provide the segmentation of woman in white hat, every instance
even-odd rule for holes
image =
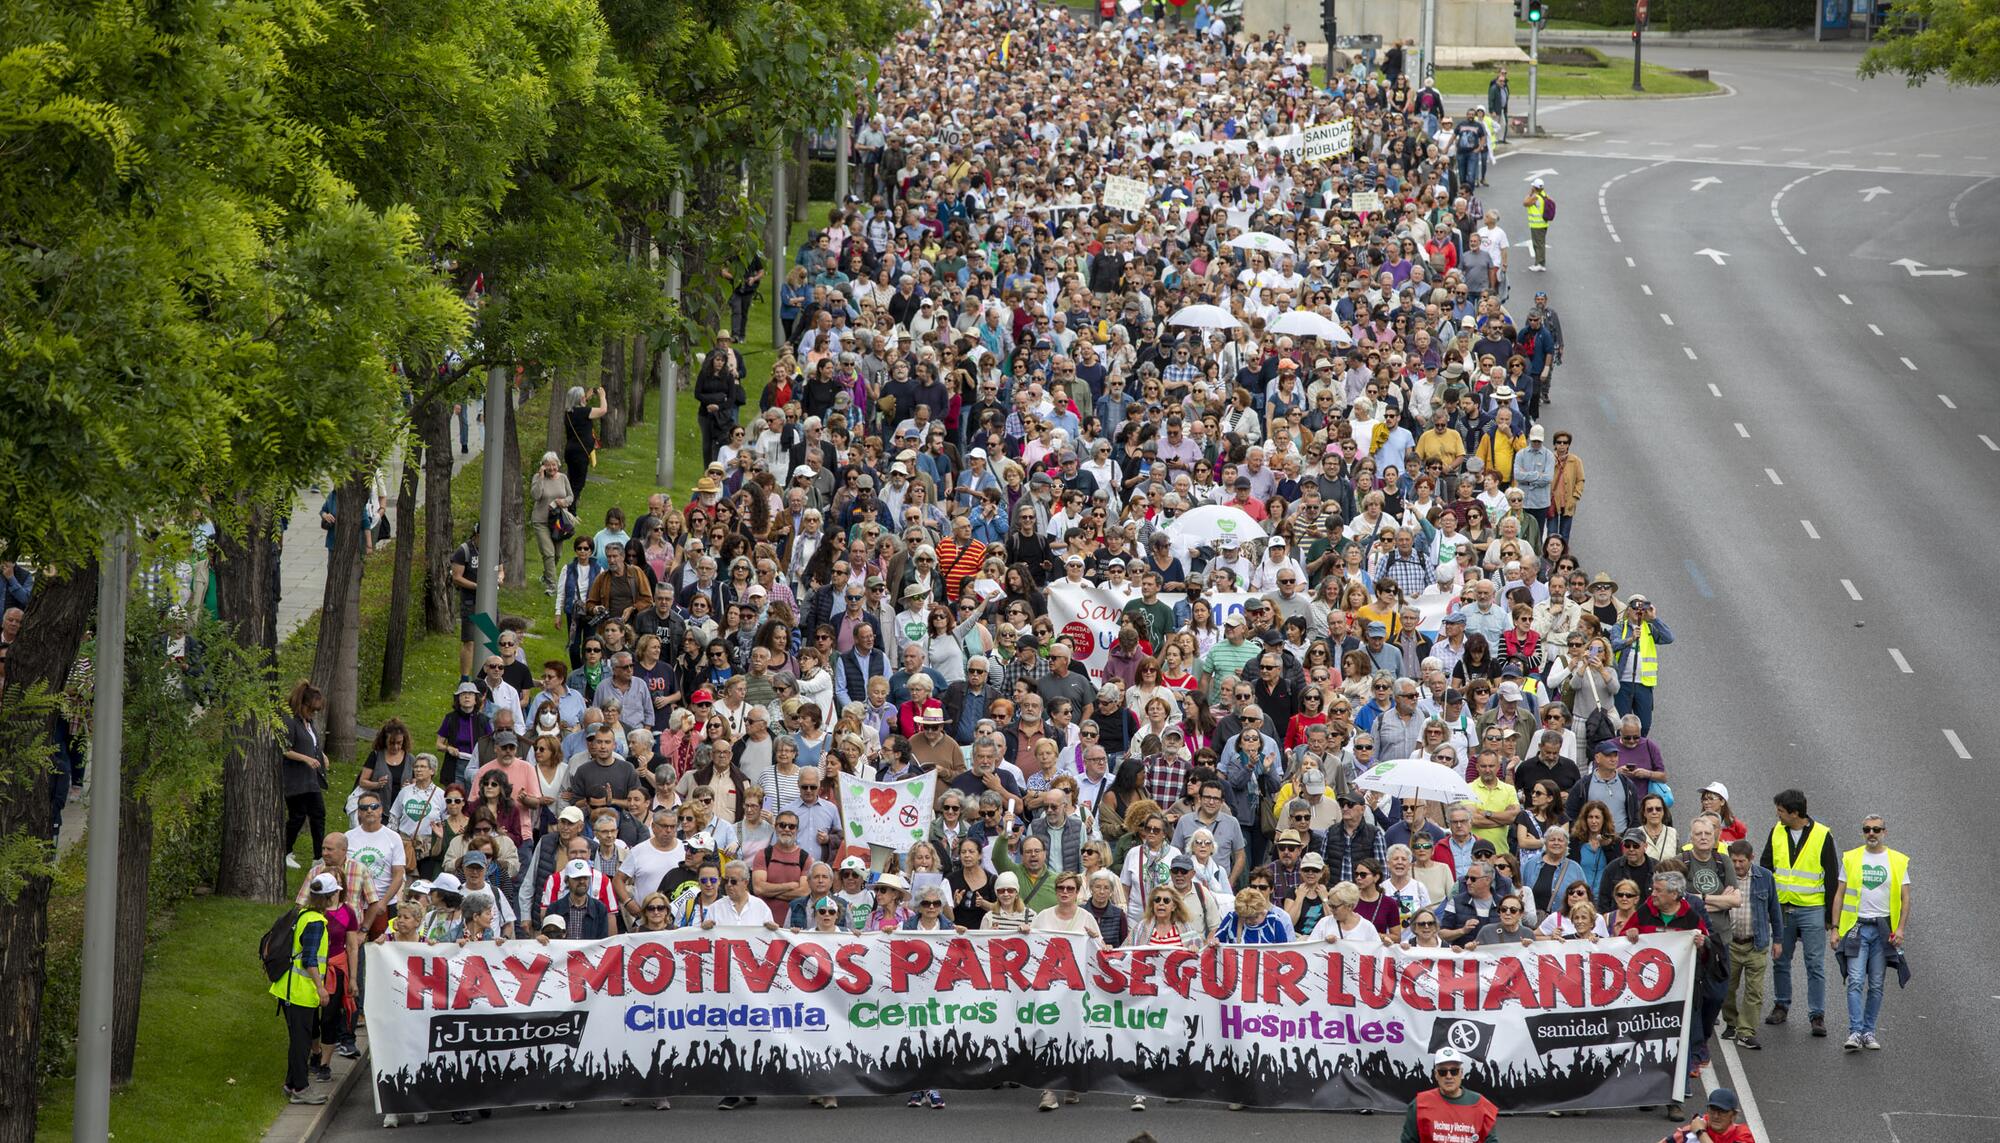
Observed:
[[[908,886],[900,875],[893,873],[882,873],[871,886],[874,902],[859,927],[862,932],[893,932],[901,929],[916,915],[904,904],[908,897]]]

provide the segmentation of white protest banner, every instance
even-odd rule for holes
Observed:
[[[1631,1107],[1683,1099],[1697,961],[1691,933],[1511,946],[1440,956],[1423,950],[1313,943],[1100,949],[1089,937],[1048,934],[791,933],[732,927],[633,934],[592,942],[367,945],[365,1000],[377,1111],[396,1114],[687,1095],[830,1096],[897,1094],[930,1088],[987,1090],[999,1084],[1200,1098],[1276,1108],[1397,1110],[1430,1082],[1429,1059],[1446,1045],[1467,1055],[1466,1084],[1509,1112]]]
[[[1045,589],[1049,615],[1058,637],[1071,646],[1077,663],[1095,683],[1102,681],[1110,647],[1116,640],[1124,607],[1138,593],[1097,586],[1074,587],[1060,582]],[[1255,593],[1228,593],[1206,592],[1200,597],[1210,602],[1218,628],[1233,614],[1242,614],[1245,602]],[[1187,597],[1181,592],[1161,592],[1159,599],[1175,608]]]
[[[1150,189],[1145,181],[1114,175],[1105,177],[1101,203],[1107,208],[1141,213],[1147,208],[1150,197]]]
[[[850,843],[888,847],[901,853],[927,833],[933,816],[932,778],[920,777],[897,781],[875,781],[843,773],[840,779],[841,810]]]
[[[1351,120],[1340,120],[1333,123],[1309,128],[1304,133],[1304,147],[1303,158],[1307,161],[1317,161],[1346,154],[1353,149],[1353,124]]]
[[[1350,197],[1349,209],[1358,214],[1380,214],[1383,209],[1383,203],[1379,193],[1371,191],[1356,191]]]

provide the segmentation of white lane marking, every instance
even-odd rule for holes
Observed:
[[[1765,472],[1771,483],[1775,486],[1783,486],[1784,482],[1774,468],[1766,467]]]
[[[1628,256],[1625,259],[1628,268],[1636,268],[1636,263],[1632,257]]]
[[[1760,1139],[1771,1138],[1762,1120],[1761,1113],[1734,1041],[1720,1040],[1722,1056],[1736,1082],[1735,1090],[1742,1105],[1744,1124],[1749,1127],[1754,1137]]]
[[[1599,130],[1578,133],[1568,137],[1571,141],[1594,137],[1603,133]]]
[[[1843,303],[1850,306],[1854,304],[1849,296],[1843,293],[1837,295]]]
[[[1816,266],[1813,268],[1817,276],[1823,278],[1827,276],[1825,271],[1822,267]]]
[[[1684,352],[1689,360],[1698,360],[1697,356],[1694,350],[1688,346],[1683,346]]]
[[[1597,201],[1601,220],[1613,242],[1622,244],[1622,238],[1617,232],[1608,208],[1608,194],[1612,186],[1631,175],[1662,165],[1671,159],[1663,159],[1619,174],[1601,184],[1597,193]],[[1628,266],[1635,265],[1628,256]]]
[[[1840,583],[1852,601],[1858,602],[1862,601],[1862,596],[1852,581],[1848,579],[1841,579]]]
[[[1938,394],[1938,398],[1944,405],[1947,409],[1956,410],[1957,407],[1951,398],[1945,394]]]
[[[1952,199],[1948,207],[1948,218],[1951,226],[1955,228],[1960,226],[1958,211],[1960,202],[1973,191],[1993,180],[1989,178],[1974,183],[1967,187]]]
[[[1801,183],[1824,172],[1824,170],[1813,170],[1788,183],[1777,192],[1771,201],[1770,207],[1772,218],[1787,241],[1795,251],[1802,255],[1808,253],[1786,226],[1780,213],[1780,204],[1786,193]]]
[[[1664,323],[1669,326],[1673,326],[1674,324],[1673,320],[1669,314],[1665,313],[1661,313],[1660,315]]]
[[[1717,398],[1721,398],[1722,394],[1718,386],[1713,383],[1709,383],[1708,387],[1712,395]]]
[[[1740,151],[1753,152],[1760,150],[1761,148],[1755,146],[1745,145],[1740,145],[1735,148]]]
[[[1905,356],[1900,358],[1903,364],[1911,371],[1919,371],[1916,365],[1909,357]]]
[[[1622,145],[1629,144],[1629,140],[1621,139],[1610,139],[1608,138],[1604,141],[1608,144],[1615,144]]]
[[[1992,451],[2000,452],[2000,442],[1996,442],[1991,436],[1984,434],[1979,434],[1979,439]]]
[[[1875,336],[1884,336],[1883,332],[1878,325],[1869,322],[1868,327]]]
[[[1750,439],[1750,433],[1746,426],[1741,422],[1735,422],[1734,426],[1739,436],[1745,439]]]
[[[1887,650],[1901,674],[1913,674],[1914,670],[1900,649],[1892,647]]]
[[[1690,145],[1694,149],[1718,149],[1718,145],[1709,143],[1695,143]]]
[[[1642,284],[1642,291],[1647,296],[1652,296],[1653,292],[1650,285]]]
[[[1809,538],[1816,540],[1821,539],[1820,535],[1810,520],[1802,519],[1801,523],[1805,531]]]
[[[1943,734],[1960,760],[1971,760],[1972,756],[1956,731],[1948,728],[1943,730]]]

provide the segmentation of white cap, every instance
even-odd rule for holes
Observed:
[[[311,893],[315,895],[331,895],[339,892],[341,887],[339,881],[330,873],[322,872],[313,878],[309,887]]]
[[[857,855],[851,855],[841,861],[839,868],[840,872],[854,872],[866,875],[868,869],[867,862]]]
[[[1701,788],[1701,793],[1713,793],[1726,802],[1730,799],[1728,787],[1722,781],[1715,781]]]
[[[1469,1064],[1470,1060],[1458,1049],[1449,1046],[1439,1049],[1434,1055],[1432,1061],[1433,1068],[1443,1064],[1458,1064],[1462,1068]]]
[[[448,872],[441,873],[430,883],[432,890],[453,893],[459,893],[463,891],[463,884],[457,876]]]
[[[1510,681],[1503,682],[1499,688],[1500,697],[1507,701],[1520,701],[1523,695],[1522,689],[1519,684]]]
[[[592,867],[588,861],[583,859],[573,859],[564,867],[564,875],[565,879],[581,877],[589,877],[592,871]]]
[[[547,930],[552,930],[558,933],[565,933],[567,926],[566,919],[560,913],[548,912],[540,923],[540,928]]]
[[[1537,177],[1532,180],[1531,185],[1534,188],[1540,188],[1544,187],[1544,182],[1542,178]]]
[[[983,448],[975,447],[967,453],[968,458],[974,458],[987,459],[987,453]]]

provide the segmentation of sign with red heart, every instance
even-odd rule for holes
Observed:
[[[890,782],[879,782],[852,775],[842,775],[839,784],[842,814],[845,820],[844,833],[850,844],[880,846],[902,851],[927,834],[932,818],[935,792],[930,775]]]
[[[897,793],[894,789],[884,787],[870,790],[868,794],[869,803],[877,815],[886,816],[895,805],[898,800]]]

